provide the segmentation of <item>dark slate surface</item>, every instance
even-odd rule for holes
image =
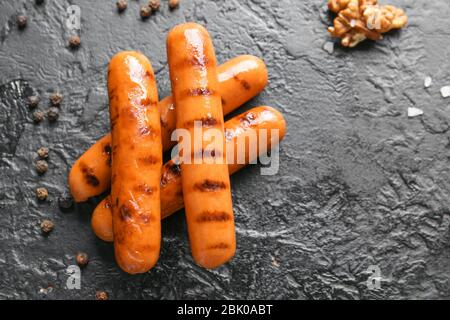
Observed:
[[[331,21],[323,0],[243,0],[184,0],[179,10],[170,12],[164,0],[160,12],[143,23],[137,12],[143,1],[130,0],[128,10],[120,16],[116,11],[114,1],[48,1],[41,7],[24,0],[0,2],[0,298],[23,299],[93,299],[96,290],[106,290],[113,299],[237,298],[300,299],[423,298],[450,298],[450,201],[449,140],[450,102],[439,95],[440,86],[450,85],[450,7],[447,0],[433,1],[391,0],[406,10],[411,22],[406,30],[392,33],[379,43],[365,43],[353,51],[337,47],[331,56],[321,48],[329,40],[326,30]],[[239,110],[263,104],[274,106],[283,112],[288,124],[288,134],[282,144],[280,171],[277,176],[261,176],[257,165],[247,168],[232,178],[237,228],[238,251],[232,262],[212,272],[195,266],[190,256],[183,213],[179,213],[163,222],[164,245],[158,266],[145,275],[129,276],[120,271],[114,262],[112,246],[97,239],[90,230],[90,215],[99,198],[63,214],[57,207],[57,194],[66,187],[67,173],[75,159],[109,129],[105,74],[109,58],[121,49],[141,50],[151,59],[157,76],[160,97],[170,94],[165,49],[165,37],[170,27],[186,21],[195,21],[206,25],[214,39],[218,60],[222,62],[236,55],[249,53],[265,58],[270,74],[270,83],[265,92]],[[47,109],[48,95],[57,89],[65,95],[58,123],[34,125],[23,99],[33,92],[39,92],[42,98],[40,110]],[[67,48],[66,8],[74,2],[82,9],[82,47],[74,52]],[[78,251],[87,252],[92,259],[83,271],[80,290],[66,290],[66,271]],[[40,145],[51,148],[49,172],[40,178],[32,169]],[[370,265],[378,265],[382,275],[381,290],[370,290],[366,285]],[[42,235],[38,225],[40,220],[49,217],[55,221],[56,229],[47,238]],[[50,191],[49,201],[37,204],[33,189],[45,185]],[[23,11],[30,19],[25,31],[18,31],[14,16]],[[407,118],[407,108],[415,106],[424,110],[423,117]],[[422,82],[427,74],[433,76],[433,86],[426,90]]]

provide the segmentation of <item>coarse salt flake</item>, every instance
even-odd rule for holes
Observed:
[[[442,87],[440,91],[441,91],[442,98],[443,97],[445,98],[450,97],[450,86],[446,86]]]
[[[423,114],[423,110],[420,109],[415,107],[409,107],[408,110],[408,117],[416,117]]]
[[[330,54],[332,54],[334,51],[334,43],[329,41],[328,41],[324,44],[323,49]]]
[[[424,81],[424,86],[425,88],[429,88],[432,84],[432,78],[429,76],[427,76]]]

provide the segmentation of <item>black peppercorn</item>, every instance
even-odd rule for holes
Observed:
[[[155,11],[159,10],[160,6],[160,0],[150,0],[148,4],[149,7],[154,11]]]
[[[52,106],[59,107],[63,99],[63,96],[59,93],[53,93],[50,97],[50,103]]]
[[[171,10],[176,9],[179,5],[179,0],[169,0],[169,7]]]
[[[77,254],[76,259],[77,264],[81,267],[83,267],[87,265],[89,261],[89,258],[87,254],[82,252],[81,252]]]
[[[49,149],[45,147],[42,147],[37,150],[37,153],[40,159],[46,159],[48,158],[49,150]]]
[[[63,210],[70,209],[73,205],[73,199],[70,193],[66,191],[65,191],[61,193],[58,199],[58,203],[59,207]]]
[[[39,201],[45,201],[48,197],[48,191],[47,189],[43,187],[40,187],[36,189],[36,196]]]
[[[33,95],[35,96],[29,96],[28,99],[28,105],[30,109],[33,109],[37,107],[39,103],[40,99],[39,100],[39,96]]]
[[[117,4],[117,8],[119,12],[124,12],[122,11],[126,10],[127,6],[127,1],[125,0],[119,0],[118,2],[117,0],[116,6]]]
[[[81,40],[79,36],[75,35],[74,35],[69,38],[69,46],[73,49],[74,49],[79,47],[81,43]]]
[[[34,123],[38,123],[42,121],[43,120],[45,116],[44,112],[40,111],[35,111],[32,116],[33,120]]]
[[[35,0],[35,3],[38,5],[40,5],[44,3],[44,0]]]
[[[54,223],[50,220],[46,219],[41,222],[40,227],[42,231],[43,232],[47,234],[51,232],[54,228]]]
[[[152,9],[148,6],[145,6],[141,7],[140,11],[140,15],[142,19],[146,19],[150,17],[152,13]]]
[[[107,292],[103,291],[96,291],[96,292],[95,296],[96,300],[108,300],[108,296]]]
[[[18,16],[17,17],[17,24],[20,29],[22,29],[26,27],[27,23],[27,17],[24,15],[20,15]]]
[[[48,165],[47,161],[43,160],[38,160],[35,167],[38,174],[42,175],[43,174],[48,170]]]
[[[59,109],[55,107],[50,107],[47,113],[47,117],[49,121],[54,122],[59,118]]]

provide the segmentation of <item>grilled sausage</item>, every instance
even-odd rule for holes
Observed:
[[[204,128],[219,130],[223,133],[224,127],[223,112],[217,76],[215,55],[212,42],[206,29],[196,23],[186,23],[174,27],[169,33],[167,39],[167,51],[170,76],[173,96],[176,107],[176,129],[185,129],[189,132],[192,142],[191,147],[192,153],[188,155],[190,162],[184,160],[181,164],[182,186],[189,237],[192,255],[197,264],[206,268],[216,268],[231,259],[234,255],[236,246],[234,221],[229,176],[223,144],[214,147],[215,157],[222,162],[206,163],[205,159],[200,159],[199,164],[194,158],[201,153],[208,146],[204,134],[194,136],[194,122],[199,121]]]
[[[112,143],[111,194],[115,255],[118,265],[126,272],[133,274],[146,272],[155,265],[159,257],[161,236],[160,215],[160,186],[162,159],[160,116],[157,106],[157,89],[153,71],[150,63],[145,56],[137,52],[128,51],[116,54],[110,61],[108,72],[108,89],[110,108],[111,138]]]

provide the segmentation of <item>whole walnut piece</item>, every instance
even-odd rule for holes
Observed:
[[[334,19],[333,26],[328,28],[329,33],[334,37],[341,38],[341,44],[345,47],[353,47],[366,39],[375,40],[383,39],[382,34],[388,32],[393,29],[398,29],[402,28],[406,25],[408,20],[406,15],[403,10],[390,5],[379,5],[377,0],[329,0],[328,5],[329,9],[337,14],[337,17]]]

